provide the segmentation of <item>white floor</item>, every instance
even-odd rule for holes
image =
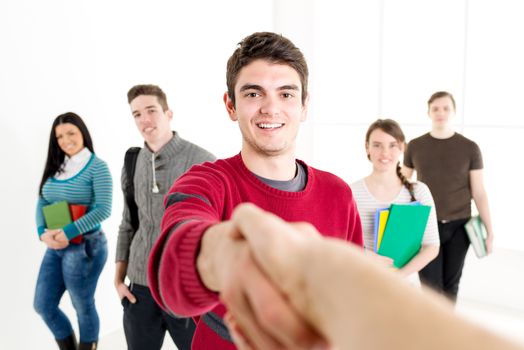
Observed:
[[[458,313],[498,333],[524,344],[524,275],[522,271],[524,267],[524,253],[505,249],[497,249],[489,258],[477,259],[470,248],[463,274],[457,307]]]
[[[479,260],[470,252],[467,258],[456,309],[458,314],[490,329],[497,333],[515,340],[524,344],[524,275],[522,271],[524,264],[524,253],[510,250],[500,249],[488,258]],[[110,350],[126,349],[126,345],[123,331],[119,330],[102,338],[99,345],[100,350]],[[173,350],[177,349],[168,335],[166,335],[163,350]]]
[[[98,349],[101,350],[118,350],[123,349],[121,350],[127,349],[125,337],[123,330],[119,330],[104,337],[100,339]],[[171,339],[167,332],[162,350],[177,350],[177,348]]]
[[[524,312],[469,301],[463,301],[457,305],[457,311],[458,313],[474,322],[484,326],[503,336],[511,339],[524,345]]]

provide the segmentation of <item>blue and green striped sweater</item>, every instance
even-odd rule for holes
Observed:
[[[84,234],[101,229],[100,223],[111,215],[112,197],[112,179],[107,164],[93,153],[88,162],[80,172],[71,178],[64,180],[58,180],[52,177],[47,180],[42,189],[42,194],[39,198],[37,205],[36,216],[37,229],[39,236],[45,232],[45,223],[42,211],[44,206],[64,200],[71,204],[77,204],[84,205],[88,207],[86,214],[74,222],[65,226],[63,229],[69,240],[81,234]]]

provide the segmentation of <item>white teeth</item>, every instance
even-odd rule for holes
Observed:
[[[261,124],[256,124],[261,128],[266,129],[270,129],[282,127],[283,124],[279,123],[271,123],[273,124],[267,123],[259,123]]]

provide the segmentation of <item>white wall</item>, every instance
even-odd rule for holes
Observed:
[[[457,103],[456,130],[476,141],[483,152],[485,181],[491,205],[496,237],[495,246],[524,251],[523,229],[514,224],[520,210],[514,199],[524,197],[524,190],[519,185],[524,169],[524,163],[520,160],[517,143],[524,137],[524,121],[521,104],[524,93],[524,46],[520,44],[524,27],[521,17],[524,13],[524,2],[516,0],[394,0],[348,1],[327,0],[316,2],[314,46],[316,107],[314,113],[313,163],[333,171],[351,183],[371,171],[364,150],[364,137],[367,126],[379,116],[394,119],[400,122],[409,140],[430,129],[426,101],[432,93],[439,90],[448,90],[455,95]]]
[[[182,136],[207,148],[221,158],[239,152],[240,140],[236,125],[229,121],[222,104],[222,95],[225,90],[225,63],[238,41],[254,31],[273,30],[291,38],[306,54],[311,70],[310,90],[312,98],[309,119],[303,126],[299,139],[298,156],[321,168],[334,172],[350,182],[364,176],[370,169],[362,146],[366,127],[379,116],[394,118],[401,122],[409,139],[428,129],[425,100],[436,90],[448,89],[454,93],[458,101],[457,129],[478,142],[484,153],[486,179],[497,235],[496,246],[520,249],[524,246],[523,230],[512,223],[518,215],[516,198],[523,198],[524,192],[518,185],[523,167],[516,143],[524,137],[524,119],[520,108],[524,77],[524,52],[521,43],[523,4],[518,0],[344,0],[284,0],[249,2],[240,0],[160,1],[67,1],[5,0],[0,3],[0,121],[2,170],[0,174],[1,218],[6,228],[0,238],[0,270],[4,281],[0,296],[0,349],[54,348],[50,334],[32,308],[33,289],[44,246],[36,239],[34,212],[37,190],[44,163],[51,122],[58,114],[71,110],[84,118],[92,134],[97,153],[109,163],[115,184],[113,214],[103,225],[109,239],[110,256],[100,281],[97,296],[104,335],[120,326],[121,310],[112,285],[114,251],[122,204],[119,179],[125,148],[141,143],[129,112],[125,94],[136,83],[156,83],[165,90],[175,115],[173,126]]]

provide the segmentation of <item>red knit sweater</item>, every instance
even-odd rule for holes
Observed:
[[[306,221],[314,225],[323,235],[343,239],[362,246],[363,242],[360,218],[349,186],[335,175],[312,168],[301,162],[307,170],[307,183],[305,188],[298,192],[287,192],[270,187],[262,182],[248,170],[239,154],[231,158],[194,166],[176,181],[165,198],[166,208],[161,225],[161,233],[150,255],[148,268],[149,284],[154,298],[161,307],[178,315],[189,316],[198,316],[211,311],[222,318],[226,308],[218,301],[218,294],[206,288],[200,280],[195,264],[204,231],[211,225],[230,219],[233,210],[239,203],[250,202],[289,221]],[[193,341],[192,349],[235,349],[235,345],[223,339],[197,317],[197,327]]]

